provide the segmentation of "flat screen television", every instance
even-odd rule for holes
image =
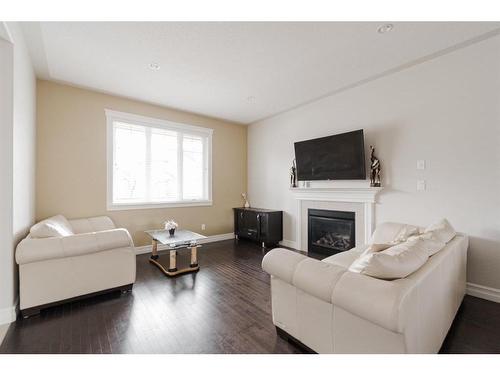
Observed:
[[[363,129],[349,132],[295,143],[295,154],[297,170],[297,177],[299,181],[324,180],[349,180],[366,179],[365,163],[364,142]]]

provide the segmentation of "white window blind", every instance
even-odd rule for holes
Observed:
[[[211,142],[212,130],[124,113],[106,110],[108,126],[108,209],[121,209],[211,204]]]

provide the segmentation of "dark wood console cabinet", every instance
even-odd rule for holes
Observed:
[[[283,239],[283,212],[271,210],[254,208],[233,208],[234,212],[234,232],[237,238],[244,238],[260,242],[263,248],[267,245],[274,245]]]

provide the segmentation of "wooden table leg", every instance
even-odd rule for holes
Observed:
[[[170,250],[170,256],[169,267],[168,272],[176,272],[177,270],[176,263],[176,259],[177,251],[175,250]]]
[[[158,241],[153,239],[152,244],[152,252],[151,259],[153,259],[155,260],[159,258],[158,253],[157,247],[158,245]]]
[[[198,267],[197,256],[197,248],[198,246],[194,245],[196,246],[190,247],[191,253],[191,260],[190,267]]]

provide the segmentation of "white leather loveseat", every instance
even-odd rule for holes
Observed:
[[[133,241],[126,229],[117,229],[110,218],[104,216],[85,219],[67,220],[61,215],[40,222],[32,227],[28,236],[19,243],[16,250],[16,261],[19,265],[20,295],[20,309],[24,317],[38,313],[42,307],[46,307],[81,296],[118,289],[129,291],[135,281],[136,273],[136,260]]]
[[[451,325],[465,293],[466,283],[466,258],[468,246],[468,237],[457,233],[442,249],[433,255],[416,271],[404,278],[392,280],[385,280],[349,271],[351,265],[367,247],[357,248],[331,256],[320,261],[295,252],[279,248],[270,251],[263,259],[263,269],[271,275],[272,319],[280,334],[293,338],[318,353],[437,353]]]

